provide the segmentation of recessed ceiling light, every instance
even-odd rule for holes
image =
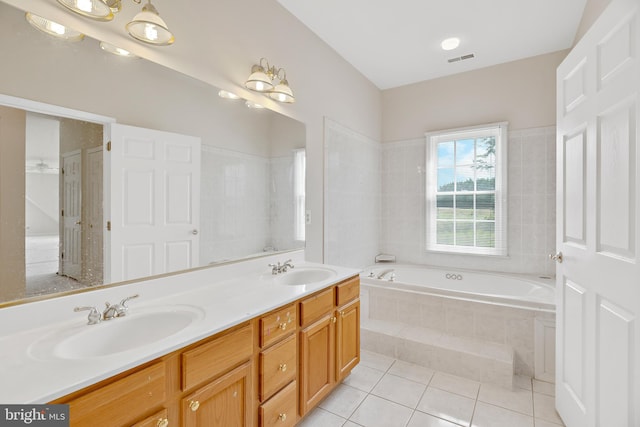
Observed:
[[[237,95],[233,93],[229,92],[225,90],[221,90],[218,92],[218,96],[225,99],[238,99],[241,98]]]
[[[452,37],[454,38],[449,38],[442,41],[441,46],[443,50],[447,50],[447,51],[455,49],[459,46],[460,42],[460,39],[456,37]]]

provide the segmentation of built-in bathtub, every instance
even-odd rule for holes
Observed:
[[[362,347],[406,361],[482,381],[497,383],[506,386],[511,384],[513,374],[527,376],[549,381],[553,380],[555,368],[555,291],[553,278],[481,272],[468,270],[397,264],[377,264],[363,270],[361,274],[362,312]]]

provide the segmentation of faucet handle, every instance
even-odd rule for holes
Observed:
[[[129,300],[140,297],[139,296],[139,294],[135,294],[135,295],[130,296],[121,300],[119,304],[116,306],[116,310],[117,314],[118,317],[125,316],[129,308],[126,304]]]
[[[96,307],[86,306],[82,306],[84,307],[76,307],[74,308],[74,312],[86,311],[90,311],[90,312],[88,316],[88,324],[91,325],[95,324],[100,323],[102,319],[102,315],[99,312]]]

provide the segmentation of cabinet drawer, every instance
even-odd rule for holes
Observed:
[[[358,297],[360,284],[359,277],[354,277],[336,286],[336,304],[339,306]]]
[[[300,314],[301,326],[304,326],[314,321],[332,311],[334,303],[333,293],[334,291],[333,287],[332,287],[316,295],[306,299],[300,302]]]
[[[265,401],[286,384],[295,379],[297,355],[296,350],[297,346],[296,335],[294,334],[280,343],[260,353],[260,400]]]
[[[164,403],[166,396],[166,371],[164,362],[160,362],[143,369],[128,376],[69,402],[71,426],[96,426],[100,425],[119,426],[130,425],[136,422],[142,415],[160,407]]]
[[[278,311],[260,318],[260,346],[265,347],[294,331],[296,324],[296,314],[295,303],[279,310]]]
[[[295,425],[297,416],[296,411],[297,403],[296,382],[293,382],[260,407],[259,411],[261,427],[286,427]]]
[[[167,427],[171,424],[168,419],[168,412],[166,408],[148,417],[143,420],[138,422],[130,427]]]
[[[202,345],[192,350],[187,351],[182,354],[182,389],[186,390],[218,375],[224,372],[250,358],[252,354],[252,328],[250,324],[247,326]]]

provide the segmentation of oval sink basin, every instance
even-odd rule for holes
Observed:
[[[324,281],[336,276],[336,272],[334,270],[327,268],[314,267],[304,268],[297,268],[281,274],[274,279],[277,284],[290,286],[307,285]]]
[[[143,312],[131,312],[125,316],[105,321],[95,325],[86,325],[52,333],[32,346],[31,353],[34,357],[45,358],[84,359],[109,356],[138,348],[167,338],[185,329],[203,316],[203,312],[195,307],[183,308],[172,308],[164,310],[158,310]]]

